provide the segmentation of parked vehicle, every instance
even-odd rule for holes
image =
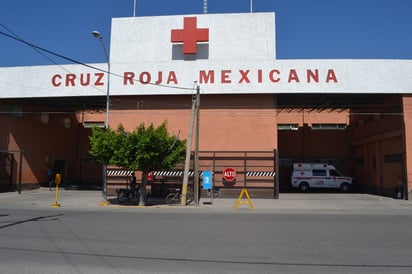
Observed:
[[[129,188],[125,189],[116,189],[117,195],[117,199],[119,203],[124,203],[135,200],[138,204],[140,198],[139,189],[136,178],[135,173],[133,172],[128,180],[130,181],[130,183]]]
[[[312,163],[295,163],[293,166],[293,170],[291,180],[292,187],[297,188],[301,191],[306,193],[311,188],[339,188],[343,192],[348,192],[353,181],[353,178],[343,176],[333,165],[326,164]]]
[[[180,205],[181,203],[182,196],[181,189],[179,188],[174,190],[176,191],[166,196],[165,200],[168,205]],[[188,188],[186,195],[186,205],[190,204],[194,199],[194,197],[191,191]]]
[[[137,187],[133,189],[116,189],[117,195],[117,199],[119,203],[122,203],[133,202],[139,203],[140,198],[139,191],[139,187]]]

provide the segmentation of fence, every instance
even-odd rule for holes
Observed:
[[[279,195],[278,162],[278,154],[276,149],[272,151],[199,151],[199,176],[202,177],[202,171],[208,170],[212,171],[213,177],[213,185],[214,189],[220,191],[222,196],[234,193],[238,193],[240,188],[246,188],[250,191],[262,195],[271,196],[278,200]],[[149,185],[153,194],[160,193],[163,195],[167,193],[168,189],[181,186],[183,179],[184,171],[182,166],[178,166],[172,170],[165,170],[153,171],[153,180]],[[127,180],[132,171],[111,168],[107,170],[109,188],[127,187]],[[225,179],[224,172],[227,168],[234,170],[235,174],[232,180]],[[194,173],[193,154],[189,174],[189,184],[193,184]],[[136,172],[139,181],[142,173]]]

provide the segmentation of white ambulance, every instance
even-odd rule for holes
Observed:
[[[297,188],[303,192],[307,192],[311,188],[339,188],[343,192],[347,192],[352,184],[353,178],[343,176],[341,173],[339,173],[333,165],[324,164],[316,163],[295,163],[293,166],[293,170],[291,180],[292,187]]]

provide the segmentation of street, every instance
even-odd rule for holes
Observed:
[[[108,208],[104,210],[20,209],[9,208],[0,210],[0,273],[192,273],[411,273],[412,263],[409,253],[412,248],[410,234],[412,219],[409,214],[343,214],[326,212],[262,213],[250,211],[228,212],[208,211],[170,207],[172,208]]]

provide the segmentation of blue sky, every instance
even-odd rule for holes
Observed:
[[[412,0],[253,0],[253,12],[276,12],[276,34],[277,58],[282,59],[412,59]],[[16,34],[28,42],[84,63],[104,63],[105,59],[100,43],[90,35],[93,30],[100,30],[109,46],[111,18],[133,16],[133,0],[0,0],[0,31],[9,34]],[[203,13],[203,0],[137,0],[136,16],[149,16]],[[0,34],[0,67],[54,64],[29,47]],[[250,12],[250,0],[208,0],[208,13],[237,13]],[[69,62],[49,55],[57,63],[67,63]]]

